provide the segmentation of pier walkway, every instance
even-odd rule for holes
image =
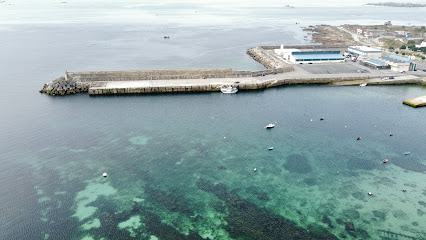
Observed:
[[[355,73],[333,74],[321,74],[315,75],[302,73],[296,70],[292,72],[256,77],[224,78],[198,79],[180,79],[158,80],[113,81],[97,82],[97,87],[90,87],[88,91],[90,95],[116,94],[135,93],[148,93],[171,92],[191,92],[214,91],[219,91],[222,85],[229,85],[238,86],[239,90],[248,90],[259,89],[283,85],[300,84],[323,84],[346,85],[358,85],[362,83],[366,83],[371,85],[376,84],[408,84],[413,83],[426,85],[426,81],[416,76],[392,73],[392,74],[383,75],[383,73]],[[393,79],[389,79],[389,75],[393,75]]]

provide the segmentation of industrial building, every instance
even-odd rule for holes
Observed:
[[[412,60],[402,57],[391,54],[386,54],[385,56],[380,58],[379,61],[385,62],[391,66],[391,70],[399,72],[406,71],[410,71],[415,69],[416,68],[416,64],[414,64]]]
[[[282,45],[280,49],[275,49],[274,52],[285,60],[286,60],[294,64],[312,63],[339,62],[344,62],[345,58],[341,54],[341,50],[311,49],[299,49],[293,48],[285,49]]]
[[[389,64],[386,62],[375,59],[370,59],[366,61],[360,61],[359,63],[362,65],[369,67],[373,69],[379,70],[380,69],[389,69],[391,68]]]
[[[349,46],[347,50],[347,53],[357,56],[357,57],[359,60],[363,60],[365,61],[369,59],[375,59],[380,58],[382,54],[382,50],[364,46]]]

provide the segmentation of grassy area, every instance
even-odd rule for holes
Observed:
[[[380,38],[379,41],[382,42],[382,47],[386,49],[390,49],[392,46],[394,50],[401,48],[400,47],[405,44],[404,43],[400,41],[394,39],[388,38]]]
[[[426,33],[426,27],[424,26],[394,26],[376,25],[372,25],[362,26],[360,25],[359,27],[367,28],[372,29],[384,30],[390,33],[392,32],[399,31],[411,32],[413,35],[413,37],[422,37],[422,35]]]

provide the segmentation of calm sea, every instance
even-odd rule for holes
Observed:
[[[7,1],[0,4],[0,239],[267,239],[292,239],[309,236],[316,239],[332,239],[331,234],[340,239],[377,239],[388,236],[386,230],[398,235],[398,239],[426,238],[426,136],[426,108],[415,109],[401,104],[404,99],[426,95],[426,89],[418,86],[327,87],[323,86],[293,86],[227,95],[219,93],[92,97],[84,94],[64,97],[52,97],[38,93],[43,84],[60,76],[66,71],[203,68],[232,68],[242,70],[259,70],[264,68],[245,54],[246,49],[259,45],[306,44],[300,25],[353,23],[380,24],[388,20],[405,25],[424,24],[424,9],[408,9],[375,7],[315,8],[255,7],[234,5],[154,3],[138,4],[134,2],[100,4],[48,2],[41,6],[26,1],[18,2]],[[270,130],[263,128],[273,121],[277,126]],[[276,229],[287,229],[288,236]]]

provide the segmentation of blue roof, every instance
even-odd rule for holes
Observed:
[[[344,58],[342,55],[332,53],[334,54],[309,54],[293,55],[296,61],[310,61],[327,60],[344,60]]]
[[[372,59],[371,59],[366,62],[368,62],[378,66],[388,66],[388,64],[384,62]]]
[[[391,58],[402,62],[411,63],[412,61],[412,60],[402,57],[391,54],[387,54],[386,56],[387,58]]]

